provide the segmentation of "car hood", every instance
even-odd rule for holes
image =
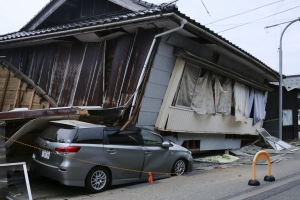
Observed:
[[[173,146],[169,148],[171,149],[169,150],[182,151],[187,151],[189,150],[179,145],[172,143]]]

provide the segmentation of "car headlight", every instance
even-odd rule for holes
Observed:
[[[188,150],[187,151],[191,156],[192,154],[192,152]]]

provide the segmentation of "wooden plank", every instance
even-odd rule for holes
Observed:
[[[124,105],[125,101],[126,103],[135,91],[137,86],[138,81],[147,57],[149,51],[155,35],[158,33],[159,29],[155,29],[147,30],[140,28],[139,28],[134,42],[131,57],[129,63],[127,72],[125,78],[124,85],[122,89],[122,95],[123,93],[121,105]]]
[[[164,98],[158,117],[156,122],[155,127],[159,129],[164,129],[168,118],[170,107],[172,104],[174,97],[175,94],[179,85],[183,72],[186,61],[180,58],[177,58],[173,72]]]
[[[21,80],[19,78],[18,81],[16,93],[15,99],[13,103],[13,108],[14,110],[17,106],[18,102],[18,100],[20,93]]]
[[[103,106],[105,108],[116,107],[118,103],[119,94],[120,94],[123,80],[125,73],[126,66],[131,47],[132,39],[130,36],[121,36],[118,40],[113,60],[109,76],[107,89],[106,91],[106,95],[105,102]]]
[[[62,82],[64,81],[66,73],[67,68],[68,68],[71,50],[72,44],[70,43],[60,43],[59,47],[59,51],[56,62],[55,66],[52,71],[51,80],[51,88],[49,89],[49,93],[52,98],[57,101],[62,88]]]
[[[11,71],[9,74],[10,77],[7,84],[5,92],[3,104],[2,109],[2,111],[14,110],[15,106],[17,95],[18,90],[21,80],[17,78],[16,79],[14,75]]]
[[[4,98],[8,83],[10,77],[10,73],[9,73],[8,69],[4,68],[0,68],[2,69],[0,75],[0,77],[5,76],[7,77],[3,78],[0,78],[1,79],[5,79],[0,81],[4,84],[2,85],[1,83],[2,88],[1,86],[0,96],[1,100],[0,98],[0,109],[1,111],[3,106],[4,100]]]
[[[32,108],[33,101],[35,93],[35,92],[34,88],[31,93],[31,95],[29,101],[28,110],[31,110]]]
[[[85,56],[87,44],[78,43],[74,43],[72,47],[71,54],[69,62],[69,64],[64,82],[62,84],[62,89],[58,99],[57,104],[61,107],[72,106],[75,94],[76,89],[78,84],[79,78],[83,63],[84,56]]]
[[[79,78],[74,98],[73,102],[73,106],[81,106],[85,105],[83,101],[87,100],[93,78],[95,67],[96,67],[100,49],[101,45],[101,43],[89,43],[88,42],[86,51],[82,65],[82,69],[81,69]]]

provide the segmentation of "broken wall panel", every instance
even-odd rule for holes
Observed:
[[[100,48],[99,54],[94,72],[91,83],[88,95],[86,102],[86,106],[101,106],[103,105],[104,95],[104,91],[105,71],[105,56],[106,42],[102,42]]]
[[[57,58],[56,63],[52,71],[51,80],[51,88],[49,89],[49,93],[51,97],[57,101],[61,92],[62,88],[62,84],[66,75],[66,70],[68,69],[70,56],[72,45],[72,43],[60,43],[59,46],[58,54]]]
[[[72,47],[71,53],[65,79],[63,83],[63,87],[60,96],[58,100],[58,105],[62,107],[67,106],[72,106],[73,101],[80,73],[82,66],[82,65],[86,50],[86,44],[80,43],[74,43]]]
[[[159,29],[155,29],[147,30],[140,28],[139,28],[134,42],[132,52],[129,63],[128,68],[125,79],[124,84],[122,91],[122,98],[121,105],[122,105],[127,102],[132,95],[135,91],[138,83],[138,81],[144,65],[153,40],[155,35],[158,34]]]
[[[81,69],[78,82],[73,102],[74,107],[75,106],[84,106],[85,104],[85,100],[88,98],[89,92],[91,88],[91,83],[93,79],[94,72],[97,65],[97,62],[101,45],[101,43],[88,43],[86,49],[86,51],[84,59],[82,65],[82,69]]]
[[[108,86],[107,86],[105,102],[103,106],[105,108],[116,107],[118,103],[119,97],[124,76],[128,58],[130,52],[132,40],[132,37],[128,36],[120,36],[118,40],[116,48],[111,67],[108,82]]]
[[[49,94],[49,91],[51,83],[51,77],[54,65],[55,65],[57,53],[58,53],[59,43],[50,43],[52,44],[48,44],[44,54],[44,61],[41,70],[39,80],[35,83],[38,85],[48,94]]]

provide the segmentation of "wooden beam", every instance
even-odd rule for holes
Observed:
[[[29,102],[28,110],[31,110],[32,108],[33,101],[35,93],[35,89],[33,89],[32,92]]]
[[[2,97],[0,101],[0,111],[2,111],[4,101],[5,93],[7,89],[8,82],[10,77],[10,73],[9,71],[5,81],[2,93]]]
[[[17,88],[16,94],[13,105],[13,109],[15,109],[17,107],[19,95],[20,95],[20,91],[21,81],[19,78],[18,82],[19,81]]]
[[[77,4],[67,1],[64,3],[64,4],[68,6],[76,8],[79,7]]]

